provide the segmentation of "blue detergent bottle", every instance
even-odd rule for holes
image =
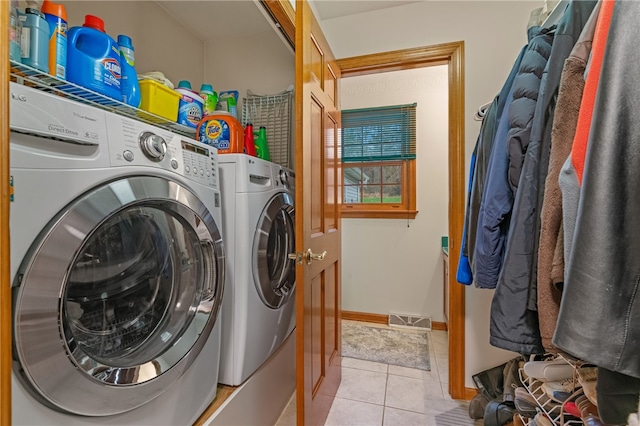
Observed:
[[[29,7],[25,9],[25,13],[20,15],[19,19],[22,24],[21,43],[21,60],[23,64],[30,66],[46,73],[49,73],[48,57],[49,55],[49,26],[42,12],[34,7]]]
[[[120,50],[122,75],[121,84],[121,89],[123,102],[137,108],[140,106],[141,98],[141,94],[136,71],[135,66],[134,50],[131,38],[125,35],[118,35],[117,42]]]
[[[85,24],[81,27],[73,27],[68,31],[67,68],[67,77],[68,81],[122,102],[120,52],[116,41],[104,32],[104,22],[98,17],[91,15],[85,15]]]

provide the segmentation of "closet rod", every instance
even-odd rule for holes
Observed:
[[[560,0],[554,7],[550,13],[544,21],[541,26],[547,28],[553,25],[558,23],[558,22],[564,14],[565,11],[569,3],[569,0]]]

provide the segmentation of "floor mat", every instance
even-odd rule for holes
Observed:
[[[343,321],[342,330],[342,357],[347,357],[430,371],[430,364],[427,331],[418,331],[389,328],[379,328]]]
[[[482,420],[474,420],[469,417],[468,410],[468,402],[464,401],[460,401],[459,406],[456,407],[435,415],[435,426],[482,426],[485,422]]]

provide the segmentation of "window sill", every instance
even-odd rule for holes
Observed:
[[[416,210],[365,210],[361,209],[355,210],[342,208],[342,218],[352,219],[350,218],[366,219],[370,218],[377,219],[383,218],[392,219],[414,219],[419,212]]]

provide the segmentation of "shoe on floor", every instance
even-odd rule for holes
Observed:
[[[526,388],[522,387],[517,387],[515,390],[515,398],[514,402],[517,411],[524,416],[532,418],[537,414],[537,409],[538,405],[536,400],[529,393]]]

